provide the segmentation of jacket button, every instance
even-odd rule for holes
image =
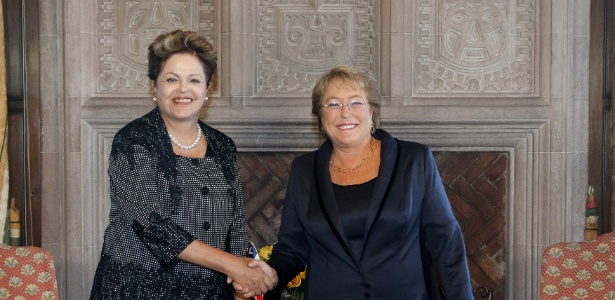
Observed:
[[[229,188],[227,189],[227,193],[229,196],[233,196],[233,189]]]
[[[207,222],[207,221],[203,223],[203,226],[202,226],[204,230],[209,230],[211,226],[209,222]]]
[[[202,195],[206,195],[210,192],[209,191],[208,187],[204,186],[201,190]]]
[[[364,297],[365,295],[365,298],[370,298],[370,293],[365,293]]]
[[[192,160],[191,158],[191,162],[194,166],[198,166],[200,164],[199,159],[195,158],[193,158]]]

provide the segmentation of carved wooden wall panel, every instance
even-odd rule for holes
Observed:
[[[506,154],[491,152],[433,152],[454,213],[463,231],[473,287],[485,287],[493,289],[493,299],[504,299],[505,288],[506,228],[506,219],[505,215],[507,199],[508,161]],[[302,153],[269,153],[245,152],[240,154],[242,177],[244,184],[244,195],[249,226],[249,236],[256,246],[270,245],[276,242],[290,166],[292,159]]]

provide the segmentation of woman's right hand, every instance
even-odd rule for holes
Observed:
[[[277,285],[278,281],[277,274],[275,270],[269,266],[266,262],[249,258],[240,258],[242,261],[247,262],[243,267],[233,271],[236,275],[229,274],[228,281],[232,283],[236,291],[246,297],[253,297],[257,295],[263,294],[272,289]]]

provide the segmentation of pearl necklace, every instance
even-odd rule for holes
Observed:
[[[371,148],[369,153],[361,160],[360,164],[354,167],[350,168],[342,168],[334,164],[333,155],[331,156],[330,165],[331,169],[332,169],[337,172],[342,173],[347,173],[359,168],[364,165],[373,154],[376,147],[376,142],[374,138],[372,138],[371,141]]]
[[[191,149],[195,147],[199,142],[201,138],[202,132],[199,125],[197,123],[197,134],[196,138],[191,144],[186,146],[186,145],[181,144],[175,137],[174,138],[170,132],[168,132],[169,137],[173,144],[174,144],[182,150],[186,151]]]

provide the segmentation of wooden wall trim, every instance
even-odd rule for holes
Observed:
[[[26,186],[28,201],[30,205],[30,213],[27,220],[29,229],[27,235],[27,241],[29,245],[41,246],[41,207],[41,137],[40,88],[39,90],[40,66],[39,35],[39,0],[29,0],[23,2],[25,12],[29,19],[23,24],[25,52],[24,58],[25,62],[25,91],[24,95],[25,101],[26,129],[26,167],[27,171]]]
[[[610,101],[611,87],[607,85],[611,77],[609,73],[612,68],[608,67],[612,58],[608,53],[610,48],[608,41],[613,39],[606,34],[613,31],[613,26],[609,26],[606,16],[612,15],[606,11],[614,6],[609,4],[609,0],[591,1],[590,21],[591,33],[590,37],[589,86],[589,96],[588,165],[588,185],[594,186],[594,196],[599,202],[601,209],[599,232],[604,233],[612,230],[612,222],[611,209],[612,211],[610,180],[611,176],[610,141]]]

